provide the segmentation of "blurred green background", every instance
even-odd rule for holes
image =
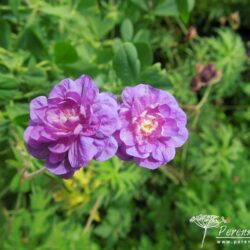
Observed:
[[[137,250],[192,250],[200,248],[203,230],[189,221],[192,216],[200,214],[212,214],[225,217],[231,228],[250,229],[250,158],[250,104],[250,51],[248,47],[250,38],[250,7],[249,0],[109,0],[104,1],[86,0],[0,0],[0,215],[0,250],[96,250],[100,249]],[[23,132],[29,121],[29,101],[39,95],[47,95],[54,84],[66,77],[75,78],[82,74],[91,75],[102,90],[120,94],[124,86],[145,82],[173,93],[182,107],[188,113],[189,140],[177,153],[176,158],[169,164],[155,171],[143,169],[130,162],[125,163],[115,158],[103,163],[92,162],[88,167],[76,173],[71,180],[63,180],[48,173],[28,179],[27,174],[42,168],[44,164],[28,155],[23,138]],[[210,229],[207,234],[203,249],[249,249],[249,244],[223,245],[216,243],[217,229]],[[200,83],[202,69],[211,63],[221,77]]]

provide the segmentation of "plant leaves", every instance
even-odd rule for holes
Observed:
[[[151,46],[147,43],[139,42],[141,43],[135,43],[136,49],[137,47],[138,56],[140,60],[142,67],[148,66],[152,64],[153,60],[153,54]]]
[[[11,30],[10,26],[8,22],[2,19],[0,19],[1,34],[0,37],[0,47],[8,48],[10,47],[11,35]]]
[[[157,5],[154,10],[154,14],[158,16],[178,16],[179,14],[178,8],[175,0],[165,0],[164,2]]]
[[[157,63],[144,69],[142,73],[140,74],[139,78],[139,82],[147,83],[148,84],[159,87],[164,88],[168,88],[171,86],[167,76],[166,70],[162,69],[161,68],[161,64],[159,63]]]
[[[124,41],[128,41],[132,39],[133,35],[133,25],[130,19],[126,19],[122,22],[121,27],[121,35]]]
[[[188,5],[189,0],[176,0],[177,5],[179,13],[180,18],[181,18],[184,23],[187,23],[189,19],[189,3]]]
[[[78,57],[77,51],[76,50],[71,44],[66,41],[58,41],[54,46],[54,54],[55,62],[58,64],[62,64],[73,63],[73,62],[77,61]]]
[[[135,82],[139,74],[140,70],[140,61],[139,61],[137,52],[136,48],[133,44],[129,42],[126,42],[120,46],[115,52],[114,59],[114,68],[118,77],[122,80],[122,82],[126,84],[130,84]]]

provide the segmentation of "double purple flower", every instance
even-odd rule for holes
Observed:
[[[180,146],[187,140],[188,134],[186,127],[186,115],[178,105],[175,99],[170,93],[142,84],[132,87],[126,87],[122,94],[122,102],[119,108],[115,97],[109,93],[100,93],[91,78],[87,76],[82,76],[76,80],[65,79],[53,88],[48,98],[41,96],[32,100],[30,106],[30,123],[24,134],[28,150],[34,157],[44,160],[47,168],[50,172],[65,178],[71,177],[77,169],[87,166],[90,160],[105,161],[116,154],[123,160],[134,160],[140,166],[152,169],[160,167],[173,159],[175,155],[175,148]]]
[[[175,148],[182,146],[188,138],[188,132],[186,128],[187,119],[186,115],[179,106],[174,97],[168,92],[154,88],[148,85],[140,84],[134,87],[129,87],[125,88],[122,94],[122,103],[119,110],[119,115],[121,123],[121,128],[116,137],[119,143],[119,147],[117,155],[124,160],[134,160],[139,166],[151,169],[155,169],[165,164],[173,159],[175,155]]]
[[[30,123],[24,134],[29,152],[36,158],[45,160],[45,164],[49,171],[57,175],[67,178],[73,175],[76,170],[87,165],[90,160],[104,161],[113,156],[116,152],[118,147],[117,142],[112,135],[118,129],[119,119],[117,111],[118,107],[116,100],[110,93],[100,93],[91,78],[87,76],[82,76],[74,81],[70,79],[63,80],[53,88],[49,95],[48,99],[44,96],[37,97],[31,101],[30,108]]]

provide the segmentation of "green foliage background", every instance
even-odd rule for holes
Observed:
[[[104,0],[1,0],[0,5],[0,179],[0,249],[7,250],[78,250],[118,249],[123,250],[189,250],[199,249],[202,237],[202,230],[188,221],[195,214],[213,214],[225,217],[232,228],[250,228],[250,170],[249,161],[250,131],[250,81],[249,60],[246,52],[250,31],[249,0],[198,1],[192,0]],[[91,162],[90,166],[76,174],[72,180],[64,181],[48,173],[26,180],[27,174],[42,168],[43,163],[28,155],[23,139],[23,132],[29,121],[29,101],[39,95],[47,95],[54,84],[66,77],[75,78],[82,74],[90,74],[102,90],[120,94],[124,86],[145,82],[173,93],[188,114],[190,137],[185,146],[178,150],[176,157],[170,164],[155,171],[140,168],[131,162],[125,163],[116,158],[104,163]],[[223,76],[218,83],[195,93],[191,90],[190,83],[195,74],[195,65],[213,63]],[[227,246],[216,244],[216,229],[209,231],[203,249],[248,249],[249,245]],[[187,39],[187,30],[191,25],[196,27],[199,35],[192,39]],[[237,10],[240,18],[239,28],[230,21],[230,15]],[[223,26],[219,20],[222,16],[228,20]]]

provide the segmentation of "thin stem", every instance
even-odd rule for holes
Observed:
[[[207,230],[207,228],[205,228],[202,241],[201,248],[203,248],[204,242],[206,236]]]
[[[42,174],[47,170],[46,167],[45,167],[38,169],[38,170],[31,173],[29,173],[25,171],[23,174],[23,180],[27,181],[28,180],[35,178],[37,176],[38,176]]]
[[[200,101],[197,105],[196,107],[199,109],[201,109],[201,108],[205,103],[207,100],[209,96],[211,91],[212,85],[209,85],[205,93]]]
[[[2,5],[1,7],[0,5],[0,10],[3,11],[11,11],[12,10],[10,6]],[[31,10],[31,7],[27,6],[19,6],[18,9],[20,11],[26,11]]]
[[[8,192],[10,185],[7,185],[0,193],[0,199]]]
[[[177,23],[184,34],[187,34],[188,30],[187,29],[180,19],[178,18],[176,18]]]
[[[84,231],[88,231],[94,219],[95,215],[101,204],[104,197],[105,196],[101,195],[96,199],[96,201],[93,207],[90,212],[87,222],[84,228]]]
[[[196,220],[195,223],[197,225],[202,228],[204,228],[204,226],[201,222]]]
[[[167,176],[176,184],[178,185],[179,184],[183,181],[181,176],[176,170],[176,169],[168,164],[169,165],[163,166],[165,167],[160,168],[160,172],[161,171]]]
[[[192,124],[192,128],[195,128],[198,121],[200,115],[200,111],[203,105],[206,103],[209,96],[211,92],[212,86],[213,85],[209,85],[205,93],[199,103],[196,105],[194,111],[195,109],[196,113],[194,120]]]
[[[42,61],[41,62],[37,64],[37,66],[42,67],[46,65],[50,64],[50,62],[46,60]]]
[[[220,108],[229,109],[229,110],[238,109],[245,109],[249,107],[249,105],[218,105]]]

